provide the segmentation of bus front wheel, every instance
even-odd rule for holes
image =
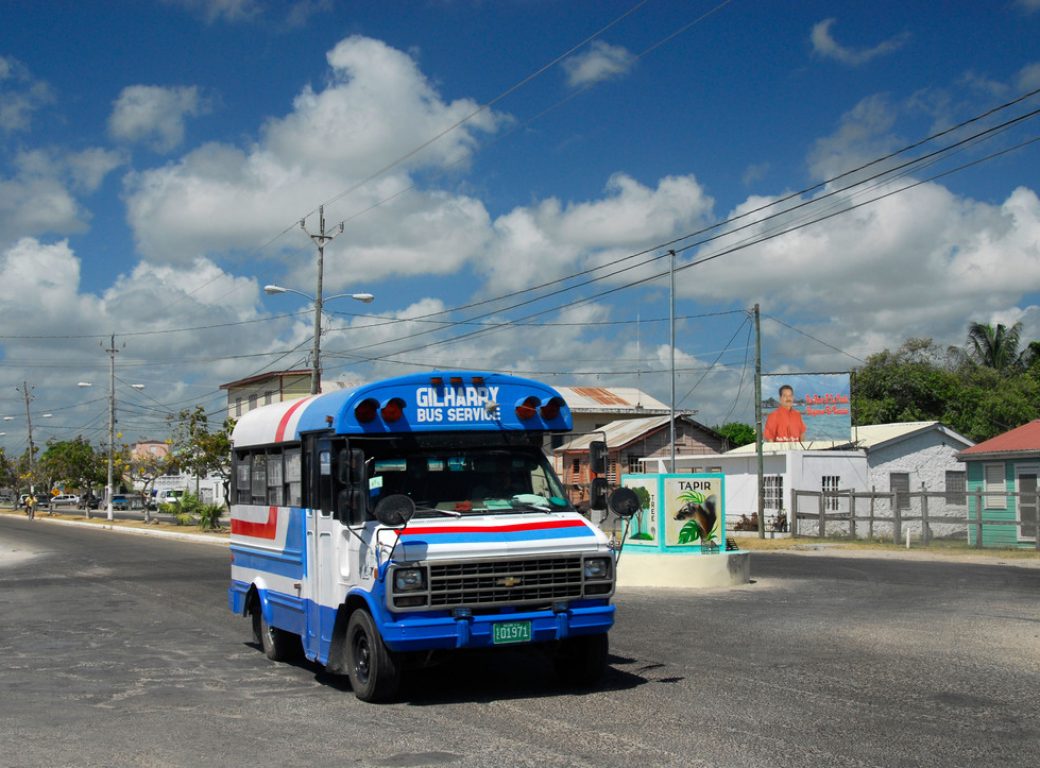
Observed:
[[[367,702],[383,702],[391,700],[396,694],[400,679],[400,670],[394,653],[387,648],[377,630],[370,614],[365,609],[357,609],[352,614],[348,623],[345,646],[348,654],[347,667],[352,687],[357,698]]]

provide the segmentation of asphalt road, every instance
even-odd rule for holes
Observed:
[[[728,590],[627,590],[619,595],[610,671],[601,689],[583,694],[557,688],[547,661],[523,652],[459,657],[440,667],[411,675],[400,703],[377,707],[356,701],[346,682],[308,663],[272,664],[251,644],[248,622],[227,611],[228,555],[224,547],[0,516],[0,764],[9,768],[36,766],[614,766],[1035,766],[1040,739],[1040,568],[761,553],[752,555],[752,584]]]

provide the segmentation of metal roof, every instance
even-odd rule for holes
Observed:
[[[968,459],[995,454],[1035,454],[1040,453],[1040,419],[1038,419],[982,442],[961,452],[960,456]]]
[[[669,424],[670,416],[666,415],[642,418],[617,420],[605,425],[598,430],[578,437],[559,446],[555,451],[583,451],[588,449],[591,442],[597,440],[605,440],[609,448],[621,448],[638,439]],[[682,419],[694,426],[704,427],[688,416],[683,414],[676,414],[676,420]]]
[[[669,413],[669,407],[637,388],[631,387],[620,387],[560,386],[556,388],[566,401],[572,412],[581,412],[585,411],[604,412],[616,411],[621,412],[644,411],[650,414]]]

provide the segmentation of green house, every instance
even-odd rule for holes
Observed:
[[[966,464],[966,488],[969,525],[968,538],[970,544],[975,544],[978,528],[972,524],[980,506],[982,513],[982,546],[1007,547],[1035,547],[1037,543],[1038,519],[1038,493],[1037,477],[1040,472],[1040,418],[960,452],[957,457]]]

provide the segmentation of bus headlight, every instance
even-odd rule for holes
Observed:
[[[395,593],[404,593],[422,591],[426,590],[426,573],[424,568],[403,568],[395,571],[394,576],[393,588]]]
[[[599,581],[611,578],[611,558],[607,557],[600,557],[598,558],[588,558],[584,560],[584,579],[587,581]]]

